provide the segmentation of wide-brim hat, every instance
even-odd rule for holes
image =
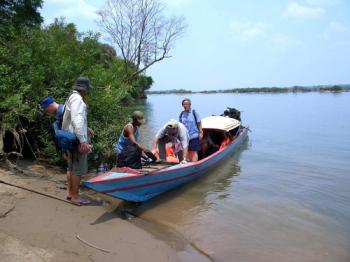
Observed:
[[[84,91],[89,92],[92,87],[90,83],[90,80],[86,77],[79,77],[76,81],[73,87],[74,90],[80,91]]]
[[[132,113],[132,117],[133,121],[135,118],[140,124],[144,124],[145,122],[144,116],[143,112],[139,111],[135,111]]]

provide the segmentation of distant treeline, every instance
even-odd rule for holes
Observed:
[[[321,86],[313,86],[307,87],[303,86],[283,87],[266,87],[256,88],[252,87],[248,88],[237,88],[221,90],[214,90],[194,91],[182,89],[163,90],[159,91],[147,91],[147,94],[190,94],[201,93],[205,94],[222,93],[286,93],[309,92],[343,92],[350,91],[350,85],[323,85]]]

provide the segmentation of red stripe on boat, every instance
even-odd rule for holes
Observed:
[[[191,176],[199,172],[200,172],[205,169],[209,169],[207,168],[203,168],[191,173],[190,173],[186,175],[180,176],[173,178],[168,179],[154,182],[140,185],[133,186],[116,189],[114,189],[102,191],[101,192],[106,194],[118,191],[124,191],[132,189],[145,187],[168,182],[173,181],[184,178],[190,176]]]

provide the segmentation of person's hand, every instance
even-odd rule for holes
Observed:
[[[90,128],[88,128],[88,134],[90,137],[94,135],[94,133],[92,129]]]
[[[199,140],[202,140],[203,138],[203,131],[200,131],[199,134]]]
[[[86,142],[82,142],[84,143],[80,143],[78,148],[79,152],[83,154],[87,154],[91,152],[92,150],[92,145],[91,145]]]
[[[188,162],[184,159],[179,163],[184,164]]]

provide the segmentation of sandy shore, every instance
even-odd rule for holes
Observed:
[[[180,250],[176,247],[170,245],[153,234],[143,228],[148,223],[132,222],[127,219],[122,219],[113,206],[99,202],[89,206],[77,206],[0,183],[0,253],[1,261],[91,261],[205,261],[206,259],[192,251]],[[0,168],[0,180],[9,183],[22,186],[64,199],[66,191],[61,187],[64,185],[65,177],[60,169],[47,168],[36,164],[31,164],[23,167],[27,174],[17,175]],[[81,241],[82,240],[106,251],[103,251],[89,246]],[[183,245],[185,250],[187,245]]]

